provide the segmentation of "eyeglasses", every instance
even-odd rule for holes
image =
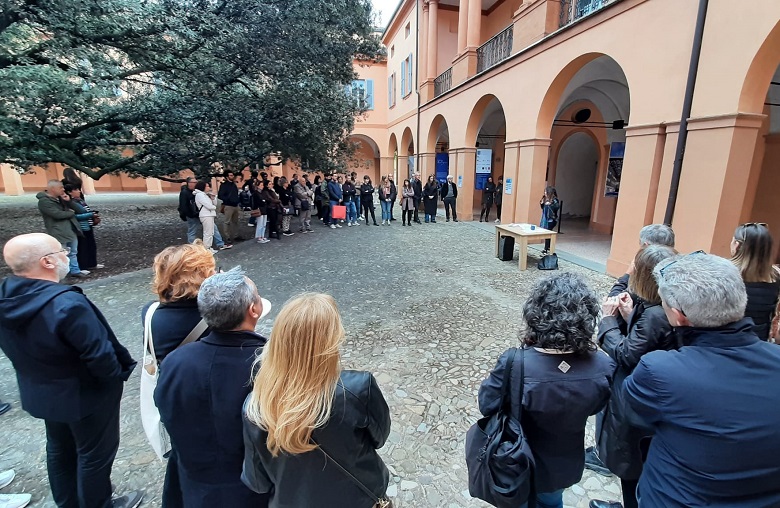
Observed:
[[[768,224],[766,223],[751,222],[747,223],[741,224],[739,228],[755,227],[757,228],[761,227],[768,228]],[[742,233],[742,238],[737,240],[740,242],[743,243],[746,241],[746,231]]]
[[[673,265],[681,260],[686,258],[690,256],[697,255],[706,254],[705,250],[698,250],[688,254],[684,256],[681,256],[671,262],[663,267],[659,271],[659,273],[663,278],[666,270]]]
[[[71,250],[71,248],[69,247],[65,247],[60,250],[43,255],[40,259],[42,259],[45,257],[61,253],[65,253],[66,255],[70,254]]]

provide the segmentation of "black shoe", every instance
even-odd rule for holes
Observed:
[[[450,222],[450,219],[448,218],[447,217],[446,222]]]
[[[456,219],[453,219],[453,222],[460,222]]]
[[[391,217],[390,221],[396,221],[396,219],[392,218]]]
[[[589,504],[589,508],[623,508],[623,505],[619,502],[612,502],[597,500],[591,500]]]
[[[585,468],[589,469],[601,475],[609,477],[613,475],[610,470],[606,467],[599,457],[597,452],[594,447],[588,447],[585,451]]]
[[[375,222],[374,223],[375,226],[379,226],[379,224]]]
[[[430,221],[433,223],[436,223],[436,220],[434,219]]]
[[[7,413],[11,408],[11,404],[9,403],[0,403],[0,415]]]
[[[112,504],[113,508],[137,508],[141,503],[144,497],[144,491],[138,491],[131,492],[123,496],[116,498],[112,500]]]
[[[414,221],[415,222],[418,224],[422,224],[422,223],[419,219]]]

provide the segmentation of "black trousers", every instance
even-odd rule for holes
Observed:
[[[321,204],[320,206],[320,210],[319,215],[325,225],[329,225],[330,221],[330,213],[331,209],[330,205]]]
[[[373,223],[376,224],[375,211],[373,202],[365,202],[365,200],[362,204],[364,220],[366,225],[369,225],[368,218],[370,213]]]
[[[502,203],[498,202],[494,205],[496,205],[496,210],[497,218],[500,222],[501,218],[501,213]]]
[[[87,269],[87,270],[95,268],[97,264],[97,248],[93,228],[88,231],[82,231],[84,237],[78,240],[77,258],[80,270]]]
[[[392,201],[391,203],[390,212],[391,220],[395,220],[393,216],[393,212],[395,203],[395,201]]]
[[[492,201],[487,203],[483,203],[480,216],[480,222],[482,219],[483,215],[486,222],[490,221],[489,220],[490,211],[491,211],[493,205]]]
[[[557,221],[552,221],[548,223],[548,225],[547,229],[552,231],[553,230],[554,230],[557,225]],[[545,250],[549,250],[550,248],[550,240],[548,239],[546,240],[545,241]]]
[[[449,220],[450,218],[450,212],[451,210],[453,220],[457,220],[456,203],[456,198],[452,197],[446,197],[443,201],[445,209],[446,219]]]
[[[621,479],[621,486],[622,490],[623,504],[624,508],[638,508],[638,503],[636,495],[636,491],[638,484],[638,480],[627,480]]]
[[[48,477],[53,498],[58,508],[111,508],[112,502],[111,470],[119,445],[119,417],[122,388],[121,383],[110,400],[91,415],[75,423],[54,422],[45,420],[47,440],[46,444]]]
[[[403,223],[406,224],[406,223],[411,224],[412,220],[413,212],[413,210],[403,210],[402,208],[402,215]]]
[[[420,199],[416,197],[414,199],[414,220],[415,222],[419,222],[419,217],[418,215],[420,203]]]

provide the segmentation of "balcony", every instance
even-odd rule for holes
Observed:
[[[610,4],[615,3],[620,0],[561,0],[560,20],[559,27],[562,28],[588,15],[601,9]]]
[[[452,88],[452,67],[451,67],[445,71],[434,80],[434,98],[439,96],[444,93],[448,91]]]
[[[511,25],[493,37],[477,49],[477,73],[480,73],[498,64],[508,58],[511,53],[513,42],[513,25]]]

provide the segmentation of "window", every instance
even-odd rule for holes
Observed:
[[[406,27],[405,25],[405,38],[407,38],[410,36],[411,32],[411,30],[410,23],[407,23]]]
[[[354,80],[351,85],[346,87],[346,94],[353,99],[358,108],[368,110],[374,110],[373,87],[373,80],[368,79],[366,80]]]
[[[409,54],[409,56],[401,62],[401,93],[403,98],[407,97],[414,90],[413,79],[412,54]]]
[[[395,51],[394,46],[395,45],[391,46],[390,51],[390,56],[391,58],[394,57],[394,53]]]
[[[388,106],[391,107],[395,106],[396,100],[395,86],[396,84],[396,73],[394,72],[388,77]]]

